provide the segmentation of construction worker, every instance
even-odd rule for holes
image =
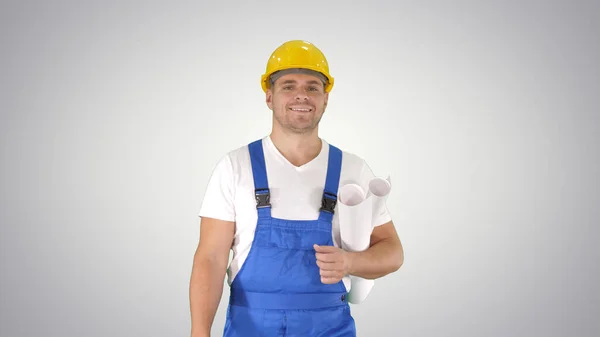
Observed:
[[[356,326],[350,311],[347,294],[350,288],[349,275],[375,279],[396,271],[403,265],[403,249],[387,209],[380,213],[371,236],[371,247],[362,252],[348,252],[341,249],[337,205],[337,193],[341,182],[357,183],[365,188],[374,176],[366,162],[357,155],[341,150],[319,137],[318,128],[334,84],[326,58],[316,46],[306,41],[292,40],[280,45],[270,56],[261,84],[266,96],[266,104],[273,113],[272,131],[269,135],[227,153],[217,164],[209,180],[199,214],[201,218],[200,240],[195,254],[190,283],[190,305],[193,337],[205,337],[209,335],[222,294],[226,272],[230,291],[223,336],[328,336],[356,336]],[[230,249],[234,255],[229,265]]]

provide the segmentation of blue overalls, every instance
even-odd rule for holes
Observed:
[[[314,220],[291,220],[272,217],[262,140],[258,140],[248,144],[252,168],[257,205],[258,219],[253,241],[249,254],[231,285],[224,333],[225,337],[283,336],[290,337],[356,337],[355,323],[347,299],[347,291],[342,281],[335,284],[322,284],[320,277],[320,271],[317,265],[313,244],[324,245],[333,245],[332,234],[332,218],[337,199],[342,157],[342,151],[329,144],[329,156],[325,185],[319,218]]]

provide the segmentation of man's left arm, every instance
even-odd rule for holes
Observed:
[[[392,220],[382,225],[375,227],[370,238],[370,247],[364,251],[360,252],[344,252],[346,268],[346,273],[366,279],[376,279],[397,271],[403,265],[404,259],[404,253],[402,245]]]
[[[333,284],[338,282],[346,275],[352,275],[368,279],[374,279],[382,277],[398,270],[402,265],[404,261],[404,255],[403,248],[392,220],[382,225],[375,227],[370,238],[370,247],[364,251],[360,252],[355,252],[345,251],[340,248],[333,246],[324,246],[314,245],[317,263],[320,269],[321,281],[326,284]]]

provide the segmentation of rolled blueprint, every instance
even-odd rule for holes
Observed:
[[[339,208],[340,231],[342,247],[345,250],[356,252],[366,250],[369,246],[371,233],[373,228],[372,224],[373,214],[373,206],[372,202],[365,202],[367,196],[364,190],[358,184],[348,184],[341,187],[339,193],[339,200],[341,204]]]
[[[369,246],[372,231],[373,207],[373,203],[366,201],[367,195],[361,186],[354,184],[348,184],[341,187],[339,193],[339,199],[340,203],[339,210],[340,232],[342,249],[353,252],[365,251]],[[359,304],[365,300],[374,285],[374,280],[368,280],[351,275],[350,278],[351,284],[348,296],[348,302],[355,304]]]
[[[379,216],[385,212],[386,208],[386,201],[389,194],[391,190],[391,179],[388,175],[388,178],[386,179],[380,177],[376,177],[371,180],[369,184],[369,189],[367,199],[372,198],[372,211],[373,219],[372,221],[373,227],[379,224],[374,223],[376,222]]]
[[[385,209],[385,202],[391,189],[391,180],[376,177],[370,181],[368,191],[365,192],[363,188],[356,184],[348,184],[341,187],[339,193],[339,210],[340,232],[342,248],[348,251],[357,252],[366,250],[370,244],[370,237],[374,227],[376,220]],[[355,304],[362,303],[370,293],[374,285],[374,281],[351,275],[351,287],[348,297],[349,302]]]

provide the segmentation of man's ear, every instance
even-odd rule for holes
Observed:
[[[270,110],[273,110],[272,94],[272,90],[271,89],[267,89],[266,94],[266,98],[265,100]]]

